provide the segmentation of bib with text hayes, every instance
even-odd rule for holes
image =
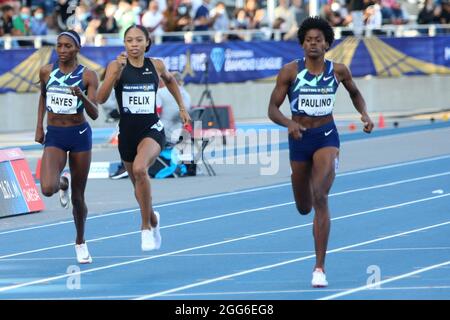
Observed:
[[[66,86],[57,86],[53,85],[47,89],[46,100],[46,105],[48,110],[54,113],[63,114],[77,114],[78,97],[71,94],[70,88]]]

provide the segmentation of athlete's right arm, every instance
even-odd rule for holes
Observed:
[[[284,66],[280,71],[277,77],[276,85],[271,95],[268,110],[268,116],[273,122],[277,124],[288,128],[288,133],[295,139],[301,138],[301,132],[305,129],[296,122],[291,119],[287,118],[279,109],[281,105],[285,99],[292,81],[293,73],[296,73],[297,67],[296,63],[289,63]]]
[[[49,73],[49,67],[48,65],[41,68],[39,73],[40,83],[40,94],[38,108],[37,120],[37,124],[35,134],[35,141],[43,145],[45,136],[44,131],[44,124],[43,124],[46,111],[45,102],[46,104],[46,83]]]
[[[97,102],[101,104],[105,103],[109,97],[113,88],[115,85],[117,80],[120,78],[124,65],[119,62],[118,59],[110,62],[106,69],[104,81],[98,90],[97,97]]]

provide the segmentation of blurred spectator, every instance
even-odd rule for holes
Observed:
[[[364,14],[365,23],[368,29],[372,30],[374,34],[381,34],[382,18],[381,7],[379,3],[375,3],[375,4],[368,6],[365,11]]]
[[[143,14],[142,19],[142,25],[147,28],[150,34],[159,35],[160,35],[164,32],[162,27],[164,18],[162,13],[159,10],[159,4],[157,0],[151,0],[148,6],[148,10]]]
[[[160,118],[163,123],[166,137],[166,142],[172,144],[176,144],[179,140],[179,134],[175,133],[181,129],[183,125],[180,118],[178,105],[176,101],[166,86],[165,86],[163,81],[160,81],[160,86],[157,92],[156,103],[157,105],[162,107],[162,111],[160,115]],[[178,72],[171,72],[176,80],[180,90],[181,96],[187,111],[189,112],[191,107],[191,98],[189,94],[183,86],[183,82],[181,76]]]
[[[433,24],[439,22],[439,18],[438,17],[440,13],[439,8],[435,5],[434,0],[426,0],[424,6],[421,10],[418,15],[417,23],[420,24]]]
[[[83,3],[75,8],[75,14],[72,15],[68,17],[66,22],[67,28],[75,31],[80,34],[84,34],[84,33],[88,26],[88,24],[91,19],[91,15],[88,8]]]
[[[166,8],[162,13],[164,18],[163,21],[163,28],[164,32],[173,32],[177,30],[177,23],[179,19],[176,5],[175,0],[167,0],[166,3]],[[164,38],[163,36],[163,41],[179,41],[180,39],[179,37],[169,36],[165,36]],[[183,40],[182,38],[181,41]]]
[[[188,31],[193,29],[193,17],[194,13],[193,12],[192,1],[190,0],[181,0],[177,8],[177,25],[175,31]]]
[[[124,34],[127,28],[134,24],[135,24],[136,19],[136,15],[131,6],[131,3],[127,0],[120,0],[117,11],[116,12],[114,17],[115,17],[119,29],[120,39],[124,39]]]
[[[110,2],[108,2],[105,6],[103,11],[99,18],[100,18],[100,25],[98,28],[98,33],[102,34],[117,33],[118,33],[119,30],[117,22],[115,18],[114,19],[114,15],[117,9],[117,5],[114,4]]]
[[[365,7],[364,2],[364,0],[349,0],[348,5],[349,11],[351,15],[352,21],[353,32],[355,36],[360,36],[363,34],[364,22],[364,15],[363,11]]]
[[[193,22],[194,26],[194,31],[208,31],[210,24],[209,6],[210,0],[203,0],[203,2],[201,6],[196,10]],[[210,40],[209,36],[203,36],[198,36],[194,39],[198,42],[206,41]]]
[[[95,44],[96,36],[98,35],[100,26],[101,26],[102,20],[101,20],[104,15],[104,6],[102,5],[97,5],[94,9],[92,14],[90,18],[88,21],[86,29],[84,34],[85,38],[85,43],[88,44]]]
[[[383,18],[386,22],[386,23],[393,24],[401,24],[405,23],[405,16],[403,12],[403,10],[401,6],[397,1],[398,0],[381,0],[381,11]]]
[[[57,26],[57,30],[58,34],[59,32],[67,30],[67,19],[72,15],[74,10],[73,7],[75,3],[71,2],[69,4],[69,0],[58,0],[58,2],[56,5],[54,13],[56,28]]]
[[[40,7],[42,8],[44,12],[44,16],[48,16],[52,14],[55,8],[56,4],[57,1],[53,0],[31,0],[30,3],[31,8],[35,8]]]
[[[308,17],[308,11],[309,11],[305,5],[303,0],[292,0],[292,5],[291,3],[290,9],[294,15],[297,26],[296,29],[301,24],[306,17]]]
[[[218,31],[228,31],[230,28],[230,23],[227,11],[226,10],[225,2],[219,1],[216,5],[210,12],[212,27],[213,30]]]
[[[289,9],[294,17],[294,22],[290,29],[286,34],[284,37],[284,40],[296,40],[297,38],[297,31],[299,26],[308,15],[308,11],[305,6],[303,0],[292,0],[292,4],[289,8]]]
[[[32,35],[47,35],[48,31],[47,23],[46,23],[44,15],[44,9],[40,7],[38,7],[34,12],[33,16],[31,19],[31,31]]]
[[[13,25],[14,9],[13,7],[8,4],[4,5],[3,5],[1,9],[2,13],[2,17],[0,19],[0,36],[9,35],[16,35],[17,33],[14,29]]]
[[[163,30],[166,32],[171,32],[175,31],[176,27],[177,19],[178,13],[177,15],[177,10],[175,2],[175,0],[166,0],[166,9],[161,11],[163,12],[162,13],[164,18],[163,23]]]
[[[27,35],[31,35],[31,9],[25,6],[20,9],[20,11],[19,15],[13,18],[13,28],[17,31],[16,35],[27,36]]]
[[[140,25],[142,24],[141,20],[142,14],[142,8],[141,4],[139,0],[132,0],[131,7],[132,11],[134,12],[135,18],[135,23],[136,25]]]
[[[292,26],[296,25],[294,13],[290,10],[289,5],[289,0],[279,0],[279,6],[276,7],[274,11],[274,17],[275,19],[273,24],[273,28],[281,31],[282,35],[282,39],[286,40],[285,39],[286,34],[291,30]]]
[[[442,0],[441,3],[442,8],[441,12],[439,16],[439,20],[441,24],[450,24],[450,0]],[[447,34],[449,32],[448,28],[447,30]]]
[[[347,19],[348,12],[346,12],[346,9],[342,9],[340,3],[336,2],[331,2],[333,3],[323,5],[321,11],[321,16],[325,18],[330,24],[330,25],[334,27],[339,26],[344,26],[348,23],[346,17]]]
[[[167,6],[167,0],[148,0],[148,2],[149,5],[150,1],[157,1],[158,3],[158,5],[160,12],[164,12],[166,10]]]
[[[264,10],[259,8],[257,1],[258,0],[246,0],[245,4],[244,9],[249,20],[249,29],[259,29],[263,24],[265,20],[263,20],[267,17]]]
[[[237,8],[235,11],[234,17],[230,24],[230,26],[231,30],[235,30],[236,31],[241,30],[245,30],[249,29],[249,23],[250,25],[249,19],[246,14],[246,11],[242,8]],[[231,35],[227,38],[230,40],[245,40],[245,33],[239,33]]]

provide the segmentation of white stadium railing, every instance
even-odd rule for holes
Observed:
[[[233,36],[237,36],[244,41],[265,40],[271,40],[282,41],[282,31],[269,28],[262,28],[258,30],[244,30],[214,31],[192,32],[194,31],[178,32],[170,32],[159,35],[152,35],[154,43],[158,44],[175,38],[186,43],[201,42],[202,37],[208,37],[212,41],[217,43],[227,41],[228,37]],[[364,30],[364,36],[379,35],[390,37],[406,37],[447,35],[450,37],[450,24],[444,25],[439,24],[435,25],[428,25],[406,24],[404,25],[384,25],[380,28],[374,29],[366,27]],[[0,48],[8,50],[13,48],[24,47],[22,43],[22,46],[18,46],[18,41],[25,42],[29,42],[28,47],[41,48],[44,44],[51,45],[56,43],[56,34],[43,36],[4,36],[0,38]],[[92,39],[88,39],[82,34],[82,43],[86,45],[99,46],[107,46],[122,45],[123,41],[118,34],[98,34]],[[353,29],[348,27],[334,27],[336,40],[351,34]]]

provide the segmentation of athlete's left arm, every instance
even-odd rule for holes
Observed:
[[[181,93],[176,80],[170,72],[166,68],[164,64],[161,60],[153,59],[152,60],[156,68],[160,78],[163,80],[169,91],[175,99],[179,107],[180,115],[182,121],[184,125],[190,124],[191,119],[187,111],[183,101]]]
[[[98,118],[99,113],[96,99],[99,81],[98,82],[98,77],[96,72],[91,70],[86,69],[86,70],[83,74],[83,81],[87,89],[87,96],[81,90],[78,86],[72,88],[73,94],[77,96],[83,103],[86,111],[90,118],[94,120]]]
[[[367,111],[365,100],[354,82],[350,71],[346,65],[338,63],[334,63],[334,67],[335,73],[338,79],[344,86],[348,92],[355,108],[361,115],[361,120],[364,125],[363,132],[369,133],[373,130],[374,124],[371,119]]]

